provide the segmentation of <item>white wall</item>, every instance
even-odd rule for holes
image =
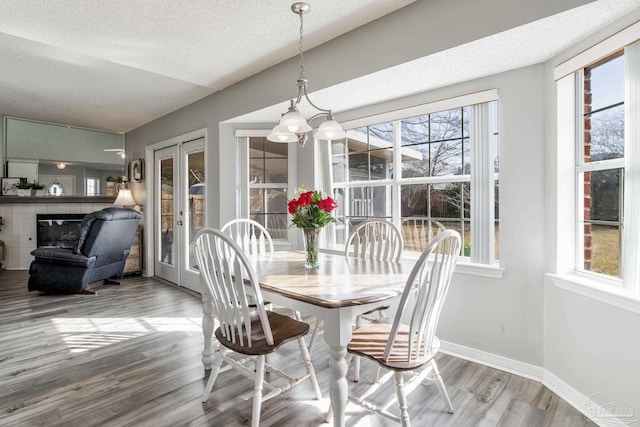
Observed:
[[[580,396],[576,398],[575,405],[585,405],[589,398],[598,395],[634,412],[636,420],[640,418],[640,341],[637,336],[640,329],[640,313],[613,306],[576,293],[559,288],[549,279],[545,286],[545,328],[544,332],[545,370],[550,373],[575,390]]]
[[[627,309],[597,300],[557,286],[551,279],[547,278],[544,283],[545,289],[544,316],[544,367],[546,372],[556,378],[557,387],[569,386],[574,392],[574,404],[584,406],[591,395],[599,395],[627,409],[635,410],[635,420],[640,419],[640,341],[637,334],[640,329],[640,303],[630,304]],[[565,204],[574,202],[567,199],[562,190],[567,178],[558,162],[558,154],[574,147],[559,146],[556,137],[556,86],[553,80],[553,68],[560,63],[640,19],[640,11],[636,11],[547,62],[545,72],[546,109],[545,176],[545,271],[551,273],[565,273],[568,262],[557,262],[562,258],[563,246],[571,243],[558,240],[572,225],[563,214]]]

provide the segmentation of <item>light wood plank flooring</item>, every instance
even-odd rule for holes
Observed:
[[[97,286],[98,295],[47,295],[27,292],[27,273],[23,271],[1,271],[0,276],[0,426],[241,426],[250,424],[252,382],[232,371],[221,374],[208,403],[199,402],[207,376],[202,365],[201,304],[197,297],[152,279],[136,277],[125,278],[122,286]],[[420,386],[410,397],[410,411],[414,426],[596,426],[592,422],[539,383],[447,355],[438,355],[438,363],[456,410],[454,415],[447,414],[435,386]],[[328,350],[320,340],[312,355],[323,393],[322,401],[314,401],[311,387],[305,384],[264,404],[261,419],[262,426],[321,426],[328,407]],[[394,424],[353,405],[348,405],[348,426],[385,426]],[[272,360],[274,364],[292,366],[299,354],[294,342],[284,346]],[[364,387],[371,376],[371,364],[364,360],[361,385],[350,382],[350,387]],[[395,393],[392,384],[381,387],[381,396]]]

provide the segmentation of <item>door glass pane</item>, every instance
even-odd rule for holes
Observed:
[[[188,153],[187,160],[188,184],[188,190],[187,217],[189,222],[188,239],[188,258],[186,268],[192,270],[197,263],[194,250],[194,242],[195,236],[199,231],[205,227],[205,181],[204,152]]]
[[[160,261],[168,264],[173,265],[174,261],[174,243],[173,235],[174,231],[173,226],[174,222],[173,175],[174,166],[172,158],[160,160],[161,189],[160,190],[160,214],[161,238]]]

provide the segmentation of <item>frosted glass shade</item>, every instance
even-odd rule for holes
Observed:
[[[268,140],[273,142],[280,143],[288,143],[297,141],[296,135],[288,131],[287,128],[281,125],[278,125],[273,128],[271,132],[267,137]]]
[[[315,138],[321,140],[333,140],[345,138],[346,134],[339,123],[332,119],[324,121],[320,126],[314,135]]]
[[[312,130],[311,126],[308,125],[306,119],[296,110],[290,111],[283,116],[282,117],[279,124],[280,126],[284,126],[289,132],[294,133],[303,133],[308,132]]]

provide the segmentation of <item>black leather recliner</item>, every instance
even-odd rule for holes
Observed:
[[[121,277],[141,215],[140,213],[132,209],[110,207],[89,214],[83,219],[74,248],[38,248],[30,253],[36,258],[31,264],[29,272],[28,290],[56,293],[79,293],[85,290],[90,283],[105,279],[116,279]]]

